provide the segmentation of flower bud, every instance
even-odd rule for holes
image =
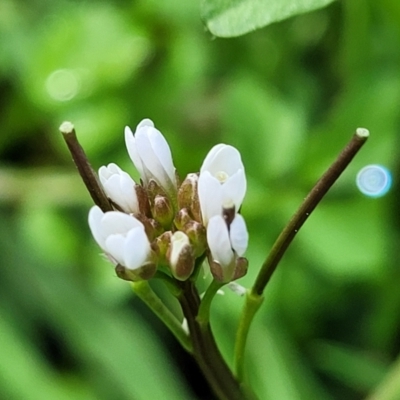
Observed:
[[[139,210],[139,204],[135,188],[136,184],[129,174],[122,170],[114,163],[111,163],[106,166],[102,166],[99,170],[99,178],[106,194],[117,207],[122,211],[129,213],[137,213]]]
[[[171,243],[172,233],[173,232],[169,231],[165,232],[156,238],[155,243],[157,250],[156,250],[159,257],[160,263],[161,264],[166,264],[168,263],[167,258],[167,252],[169,248]]]
[[[182,209],[180,209],[176,215],[174,221],[175,226],[180,230],[183,230],[183,227],[187,224],[193,221],[187,209],[185,208]]]
[[[140,174],[143,183],[147,186],[150,180],[153,179],[170,195],[176,195],[177,185],[175,173],[175,168],[173,164],[171,152],[168,144],[161,132],[156,129],[153,122],[148,119],[144,119],[138,125],[134,135],[128,126],[125,129],[125,141],[130,157]]]
[[[154,219],[158,222],[166,229],[170,228],[174,215],[174,211],[168,198],[163,196],[157,195],[154,200],[154,204],[152,208],[152,214]]]
[[[182,230],[189,238],[193,248],[194,257],[197,258],[203,254],[207,247],[207,240],[206,229],[201,223],[192,220],[183,226]]]
[[[178,191],[178,206],[180,210],[184,208],[188,209],[194,219],[201,222],[201,215],[200,206],[197,188],[198,178],[198,174],[194,173],[189,173],[181,185]]]
[[[192,246],[190,244],[188,236],[184,232],[178,231],[172,235],[171,240],[170,246],[168,250],[167,255],[172,274],[177,279],[183,281],[189,278],[192,273],[194,269],[194,258]]]

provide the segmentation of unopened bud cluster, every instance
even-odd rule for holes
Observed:
[[[229,282],[243,276],[247,269],[247,261],[243,256],[247,248],[248,236],[246,225],[242,216],[238,213],[246,192],[246,181],[244,167],[238,150],[231,146],[223,144],[215,145],[205,158],[199,173],[190,173],[180,184],[172,159],[170,148],[164,137],[155,127],[151,120],[145,119],[138,125],[134,134],[129,127],[125,127],[125,140],[129,155],[140,175],[141,182],[137,183],[114,163],[99,168],[99,178],[104,191],[115,210],[104,212],[96,205],[89,211],[89,225],[96,241],[116,267],[117,274],[120,278],[133,281],[152,278],[157,270],[168,271],[177,280],[186,280],[192,275],[197,259],[206,255],[212,275],[221,282]]]

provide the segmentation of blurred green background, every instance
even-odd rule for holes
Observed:
[[[250,333],[247,357],[248,378],[261,399],[364,399],[391,369],[400,350],[399,189],[397,179],[399,171],[400,37],[400,3],[396,0],[347,0],[234,39],[216,39],[209,34],[201,23],[198,2],[170,0],[100,1],[1,0],[0,9],[0,399],[13,400],[75,399],[80,400],[182,399],[213,398],[199,372],[171,336],[131,292],[129,285],[115,277],[112,267],[102,258],[86,224],[91,203],[57,128],[65,120],[72,121],[94,168],[114,161],[137,178],[123,143],[124,125],[134,127],[143,118],[150,117],[168,139],[180,176],[199,169],[203,159],[214,143],[231,143],[241,151],[250,184],[242,210],[250,229],[249,274],[239,282],[248,288],[277,235],[320,175],[327,168],[358,126],[370,128],[371,138],[297,236],[266,291],[266,299]],[[234,334],[243,299],[228,291],[214,301],[211,320],[223,352],[231,363]],[[374,199],[363,196],[355,185],[355,175],[364,165],[380,163],[392,171],[395,186],[385,197]]]

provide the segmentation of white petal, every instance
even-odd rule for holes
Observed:
[[[98,172],[98,173],[101,184],[104,185],[109,177],[112,175],[106,166],[101,166]]]
[[[246,191],[247,186],[246,182],[246,178],[243,170],[240,169],[230,177],[222,186],[222,205],[224,206],[227,204],[234,204],[237,212],[242,204]]]
[[[143,119],[137,126],[136,131],[141,128],[146,126],[153,127],[154,127],[154,125],[153,120],[145,118],[147,119]]]
[[[203,220],[203,224],[207,225],[208,221],[212,216],[216,215],[220,215],[222,212],[222,187],[220,182],[215,178],[207,171],[201,173],[198,182],[198,193],[199,199]]]
[[[134,180],[124,171],[115,164],[111,163],[106,167],[101,167],[99,170],[99,174],[100,180],[107,195],[110,199],[121,207],[125,212],[138,213],[138,202],[136,192],[134,188],[135,184]]]
[[[175,169],[172,162],[172,156],[168,144],[162,134],[154,128],[150,127],[144,127],[136,132],[136,146],[138,154],[140,154],[142,161],[143,168],[148,170],[147,174],[154,178],[160,186],[170,191],[175,185]]]
[[[227,145],[223,144],[217,144],[219,145],[215,145],[208,153],[206,157],[203,162],[202,166],[200,170],[200,173],[204,171],[209,169],[209,167],[213,162],[215,158],[221,149],[225,146]]]
[[[246,225],[244,219],[240,214],[236,214],[236,215],[230,226],[230,239],[233,250],[234,249],[238,256],[243,256],[247,248],[248,244],[248,233]]]
[[[123,254],[124,262],[124,266],[130,269],[135,269],[141,267],[147,260],[151,251],[150,244],[143,228],[135,228],[129,232],[124,243],[124,256]]]
[[[134,136],[131,130],[127,125],[125,128],[125,141],[129,156],[134,164],[140,175],[143,181],[146,183],[148,182],[148,177],[146,174],[140,157],[136,146],[136,141]]]
[[[234,254],[232,250],[227,226],[222,216],[218,215],[214,216],[209,220],[207,228],[207,240],[212,256],[213,260],[218,261],[222,268],[229,266],[233,260]]]
[[[200,171],[208,170],[215,177],[219,172],[223,171],[230,176],[234,174],[237,170],[242,169],[244,170],[244,168],[239,151],[235,148],[229,145],[222,145],[224,144],[215,146],[214,147],[207,156]]]
[[[155,129],[149,129],[148,133],[152,148],[159,161],[172,182],[175,182],[175,168],[173,164],[171,151],[169,146],[165,138],[161,133],[161,132],[154,128]]]
[[[102,219],[102,231],[104,236],[107,237],[112,234],[127,234],[132,228],[139,227],[143,227],[142,223],[132,216],[121,212],[115,211],[111,211],[106,213]]]
[[[125,239],[126,239],[123,235],[119,234],[112,234],[107,237],[106,242],[106,247],[107,251],[119,264],[124,265],[124,249]]]
[[[97,206],[93,206],[90,210],[89,212],[88,221],[92,234],[94,238],[100,247],[105,251],[106,251],[105,239],[106,237],[103,232],[102,227],[102,219],[104,216],[104,214],[101,209]]]
[[[122,204],[123,209],[128,212],[135,213],[139,212],[139,206],[137,196],[135,189],[135,182],[127,173],[123,172],[121,175],[120,184],[121,193],[123,196],[124,204]]]

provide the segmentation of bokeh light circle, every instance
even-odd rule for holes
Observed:
[[[79,90],[79,78],[74,70],[67,69],[60,69],[51,73],[48,77],[46,81],[46,88],[49,96],[55,100],[60,101],[66,101],[70,100],[76,96]]]
[[[385,195],[391,189],[392,179],[390,171],[386,167],[379,165],[367,165],[360,170],[357,175],[356,179],[356,183],[359,190],[365,195],[369,197],[381,197]]]

